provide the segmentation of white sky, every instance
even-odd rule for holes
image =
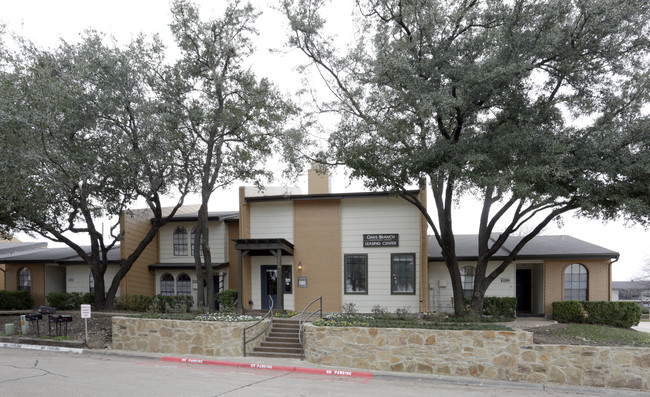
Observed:
[[[79,0],[33,0],[17,1],[0,0],[0,24],[5,24],[9,32],[14,32],[42,46],[55,47],[60,38],[74,42],[83,30],[90,28],[113,35],[124,44],[140,33],[151,34],[158,33],[168,46],[174,46],[168,27],[171,17],[168,3],[164,1],[142,0],[83,1]],[[627,227],[620,222],[604,224],[599,221],[578,219],[569,216],[564,218],[564,225],[560,228],[554,222],[542,234],[567,234],[621,253],[620,259],[613,267],[613,280],[629,280],[641,272],[643,264],[650,262],[650,232],[639,226]],[[258,75],[271,78],[284,93],[293,94],[303,86],[302,79],[294,68],[305,60],[296,51],[275,53],[270,53],[268,49],[281,49],[287,38],[287,24],[279,11],[272,9],[280,0],[251,0],[252,4],[263,13],[256,24],[260,34],[257,43],[257,52],[251,60],[252,67]],[[455,233],[475,233],[480,206],[471,198],[467,198],[454,214]],[[336,29],[342,37],[352,34],[352,27],[345,24],[348,20],[350,0],[339,0],[327,20],[346,21],[344,23],[337,22]],[[224,210],[237,209],[238,196],[236,187],[227,191],[214,193],[211,203],[211,210]],[[218,16],[226,3],[222,0],[202,0],[197,2],[201,9],[201,17],[205,19]],[[337,192],[362,190],[360,183],[350,184],[341,171],[332,176],[332,191]],[[297,183],[306,192],[306,179],[302,177]],[[197,198],[186,200],[186,203],[200,202]],[[29,236],[17,235],[24,241],[30,240]]]

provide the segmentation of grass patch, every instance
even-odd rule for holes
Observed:
[[[606,326],[587,324],[567,324],[563,327],[544,331],[542,332],[555,337],[566,339],[569,341],[582,342],[586,341],[596,345],[643,347],[650,347],[650,334],[629,329]]]

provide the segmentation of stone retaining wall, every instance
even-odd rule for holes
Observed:
[[[242,335],[244,328],[251,326],[253,322],[190,321],[157,319],[149,319],[122,317],[113,317],[112,324],[112,341],[114,349],[176,354],[190,354],[225,357],[232,357],[243,356]],[[253,336],[262,331],[271,320],[266,320],[246,332],[247,336]],[[264,340],[264,336],[247,345],[247,351],[251,351]]]
[[[523,381],[530,382],[641,389],[650,390],[650,348],[634,348],[551,345],[533,345],[532,333],[524,331],[457,331],[377,328],[333,327],[318,327],[308,324],[305,329],[305,359],[314,363],[357,368],[454,376],[471,376],[476,378]]]

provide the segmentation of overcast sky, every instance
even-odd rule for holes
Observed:
[[[42,46],[54,47],[61,38],[71,42],[77,41],[80,33],[84,30],[90,28],[113,35],[119,42],[125,43],[140,33],[151,34],[158,33],[169,46],[173,45],[168,25],[171,20],[168,3],[164,1],[142,0],[83,1],[77,0],[42,0],[14,1],[0,0],[0,22],[6,25],[9,31],[29,39]],[[599,221],[580,219],[569,216],[563,218],[563,227],[553,223],[542,233],[548,235],[567,234],[621,253],[620,259],[613,267],[613,277],[614,281],[631,279],[639,274],[644,263],[650,262],[650,233],[639,226],[626,226],[619,222],[604,224]],[[287,36],[287,25],[280,13],[271,7],[280,1],[252,0],[252,4],[263,12],[257,25],[260,34],[257,41],[257,52],[251,61],[252,67],[259,76],[265,76],[273,80],[282,91],[291,95],[301,88],[303,83],[294,67],[305,60],[295,51],[270,53],[270,49],[281,50]],[[479,208],[474,199],[468,198],[461,203],[454,216],[455,232],[461,234],[476,233]],[[344,38],[353,33],[350,25],[345,21],[349,21],[349,0],[340,0],[328,20],[338,22],[333,28]],[[211,210],[226,210],[237,209],[237,193],[236,188],[214,194],[211,203]],[[362,190],[360,183],[351,184],[340,170],[332,177],[332,190],[336,192]],[[224,0],[203,0],[198,2],[203,19],[217,16],[223,8]],[[306,193],[306,178],[298,180],[299,185]],[[198,203],[200,199],[196,198],[185,202]],[[29,240],[28,236],[18,235],[21,240]]]

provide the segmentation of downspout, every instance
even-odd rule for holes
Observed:
[[[620,255],[610,262],[608,272],[608,300],[612,302],[612,265],[617,262],[620,258]]]

